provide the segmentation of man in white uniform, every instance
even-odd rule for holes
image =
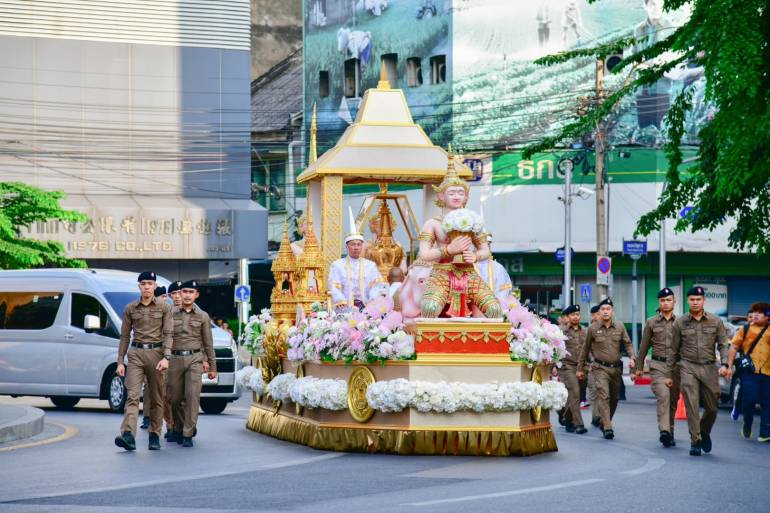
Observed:
[[[474,266],[479,275],[494,293],[498,300],[503,304],[503,298],[507,297],[512,292],[512,282],[505,268],[491,256],[487,259],[475,262]],[[487,233],[487,240],[491,252],[492,239],[492,235]]]
[[[364,237],[358,232],[351,210],[350,213],[351,233],[346,236],[345,240],[347,251],[347,256],[334,261],[330,268],[328,283],[329,291],[332,297],[334,309],[338,311],[342,311],[352,308],[361,309],[380,288],[387,287],[376,265],[373,261],[360,257],[363,249]]]

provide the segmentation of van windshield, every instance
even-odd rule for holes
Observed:
[[[103,294],[119,318],[122,318],[126,305],[131,302],[140,298],[138,292],[106,292]]]

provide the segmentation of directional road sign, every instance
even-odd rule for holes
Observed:
[[[580,292],[581,298],[583,302],[590,303],[591,298],[592,294],[592,287],[590,283],[585,283],[580,285]]]
[[[610,277],[612,266],[610,257],[603,256],[599,256],[597,259],[597,284],[604,285],[609,285]]]
[[[250,285],[237,285],[234,292],[235,302],[248,302],[250,298]]]

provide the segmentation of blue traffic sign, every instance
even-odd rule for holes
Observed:
[[[628,255],[634,256],[635,255],[642,256],[647,254],[647,241],[627,240],[623,240],[623,254]]]
[[[590,283],[585,283],[580,285],[580,293],[582,301],[588,303],[590,302],[592,295],[592,287]]]
[[[554,255],[556,259],[559,263],[564,263],[565,257],[565,251],[563,247],[559,247],[555,252]],[[571,252],[571,258],[574,259],[574,255],[575,255],[574,249],[572,249]]]
[[[687,206],[681,210],[679,214],[682,219],[687,218],[694,209],[694,207],[692,206]]]
[[[250,285],[237,285],[234,292],[235,300],[237,302],[248,302],[250,298]]]

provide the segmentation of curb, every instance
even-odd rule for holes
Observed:
[[[0,443],[8,442],[31,437],[41,433],[44,427],[44,418],[45,414],[43,410],[28,406],[6,405],[0,405]]]

